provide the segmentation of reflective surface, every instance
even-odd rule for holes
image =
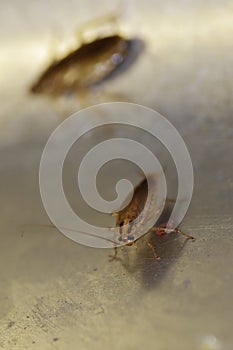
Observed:
[[[7,349],[48,349],[52,348],[113,349],[195,349],[199,350],[232,349],[232,303],[233,271],[232,236],[233,226],[232,207],[233,171],[232,158],[233,140],[232,103],[233,83],[231,77],[233,62],[232,38],[233,28],[231,1],[210,1],[205,5],[200,1],[178,1],[127,2],[121,23],[122,29],[131,36],[140,37],[145,43],[145,49],[136,62],[122,74],[104,83],[102,91],[84,102],[88,104],[109,100],[109,95],[151,107],[166,116],[177,128],[183,137],[192,157],[195,176],[195,188],[191,206],[182,225],[183,229],[196,237],[196,242],[189,242],[185,245],[182,237],[159,238],[154,242],[162,258],[161,262],[154,261],[148,248],[141,241],[136,252],[132,246],[119,253],[121,261],[108,262],[108,250],[92,249],[75,244],[50,227],[40,227],[36,225],[50,223],[40,200],[38,181],[38,168],[41,154],[48,136],[63,119],[81,107],[82,103],[76,99],[51,100],[46,98],[36,98],[29,95],[27,89],[43,67],[52,39],[57,36],[68,36],[79,25],[94,14],[101,15],[100,9],[89,0],[82,6],[72,1],[69,6],[61,2],[32,3],[25,1],[21,7],[17,1],[0,5],[4,53],[1,57],[1,122],[0,157],[1,185],[0,322],[0,347]],[[104,2],[101,11],[110,11],[109,2]]]

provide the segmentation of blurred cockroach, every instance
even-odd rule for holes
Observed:
[[[93,86],[101,82],[112,74],[118,67],[124,63],[130,54],[133,45],[136,39],[129,40],[118,34],[113,34],[105,36],[99,37],[90,42],[85,43],[59,60],[54,61],[41,75],[31,88],[31,93],[41,93],[49,95],[58,96],[64,94],[77,92],[81,93],[86,91]],[[117,21],[114,16],[110,19]]]

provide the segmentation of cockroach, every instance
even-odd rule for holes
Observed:
[[[139,239],[143,239],[151,250],[155,259],[160,261],[161,257],[157,254],[156,249],[150,241],[144,237],[151,232],[155,232],[158,236],[162,236],[168,233],[177,233],[183,235],[188,239],[195,240],[194,237],[182,231],[178,228],[171,228],[166,224],[159,226],[154,226],[148,231],[144,233],[144,225],[150,220],[155,209],[156,195],[156,175],[149,175],[144,179],[135,187],[133,195],[130,201],[126,198],[127,205],[117,212],[112,213],[112,216],[116,217],[116,227],[109,228],[115,232],[114,239],[106,238],[93,234],[69,228],[62,228],[69,231],[78,233],[105,240],[113,244],[115,254],[110,256],[112,261],[117,258],[117,247],[124,246],[131,246],[136,243]],[[150,194],[148,190],[148,182],[150,180],[151,188]],[[36,226],[51,227],[54,227],[50,225],[38,225]]]
[[[124,243],[125,246],[130,246],[137,242],[139,239],[144,238],[148,246],[152,251],[155,259],[160,261],[160,256],[158,255],[154,246],[148,240],[143,237],[150,232],[154,232],[158,235],[161,236],[172,232],[181,234],[185,236],[189,239],[195,240],[194,237],[182,231],[178,228],[173,228],[169,229],[166,224],[158,227],[154,226],[147,232],[140,235],[140,230],[141,232],[144,224],[151,218],[151,214],[155,209],[156,190],[156,186],[155,175],[150,175],[141,181],[135,188],[133,196],[130,202],[126,207],[119,211],[112,214],[116,217],[116,227],[119,228],[119,233],[116,239],[120,242]],[[152,185],[152,193],[148,193],[148,181],[150,181]],[[114,255],[110,257],[114,260],[117,256],[117,247],[114,247]],[[143,216],[141,214],[145,206],[146,205],[148,206],[145,208]],[[147,201],[147,196],[149,196],[149,204],[146,204]]]
[[[60,60],[53,62],[42,74],[31,88],[31,92],[36,94],[39,93],[56,96],[77,92],[85,92],[91,87],[101,82],[112,74],[125,60],[129,53],[132,42],[131,40],[126,39],[119,35],[111,35],[105,37],[99,38],[89,43],[84,44]]]

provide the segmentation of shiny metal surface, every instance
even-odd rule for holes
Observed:
[[[233,87],[232,71],[233,61],[233,7],[231,1],[131,1],[125,1],[121,25],[122,31],[145,40],[145,49],[136,62],[125,73],[105,83],[97,102],[106,101],[106,91],[130,101],[151,107],[166,116],[177,128],[183,137],[192,157],[195,175],[195,185],[192,203],[181,228],[197,237],[196,242],[189,242],[184,246],[182,237],[157,241],[157,248],[163,258],[159,263],[151,259],[151,252],[141,243],[137,253],[129,247],[121,253],[122,261],[108,262],[108,251],[80,246],[67,239],[54,229],[36,226],[49,222],[40,199],[38,183],[38,169],[41,153],[48,136],[63,119],[81,107],[76,99],[55,101],[45,98],[36,98],[28,94],[27,88],[44,66],[54,38],[67,37],[86,20],[114,9],[115,3],[101,1],[102,7],[92,1],[66,3],[61,1],[33,2],[25,1],[21,4],[17,0],[0,4],[2,54],[0,58],[1,67],[0,154],[1,189],[0,302],[0,349],[15,349],[151,349],[230,350],[233,346],[232,328],[233,318],[232,300],[233,280],[233,218],[232,214],[233,196],[233,165],[232,158],[233,140],[232,103]]]

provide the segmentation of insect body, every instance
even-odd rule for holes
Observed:
[[[161,236],[171,232],[182,234],[188,239],[196,240],[195,238],[177,228],[170,227],[166,224],[159,226],[154,226],[145,233],[145,226],[154,215],[155,210],[160,213],[160,209],[156,209],[156,175],[148,175],[147,179],[143,179],[135,189],[131,201],[126,200],[128,204],[122,209],[111,214],[116,217],[116,225],[113,229],[115,233],[114,235],[114,239],[104,237],[94,234],[70,228],[60,227],[68,231],[83,234],[94,238],[98,238],[110,242],[114,248],[115,254],[111,258],[113,259],[117,257],[117,247],[124,245],[131,246],[140,239],[144,239],[146,243],[153,253],[155,259],[160,260],[160,258],[156,251],[155,247],[143,236],[150,232],[154,232],[158,235]],[[148,181],[150,184],[150,191],[148,191]],[[54,227],[50,225],[38,225],[41,226]]]
[[[124,62],[130,48],[130,41],[118,35],[109,36],[97,39],[89,43],[84,44],[79,48],[72,52],[62,59],[51,64],[39,78],[35,84],[31,88],[31,92],[36,93],[42,93],[50,95],[60,95],[66,93],[85,91],[85,90],[107,78],[118,66]]]
[[[154,175],[149,175],[147,179],[142,180],[139,184],[135,189],[133,197],[129,204],[125,208],[120,211],[113,214],[116,218],[116,227],[119,228],[119,234],[117,238],[118,240],[128,246],[133,245],[136,241],[145,236],[148,232],[144,233],[143,228],[146,223],[152,216],[153,211],[155,210],[156,190],[156,183]],[[167,233],[176,232],[181,234],[185,236],[189,239],[193,239],[195,238],[182,231],[177,228],[168,229],[166,224],[159,227],[154,226],[150,230],[161,236]],[[152,251],[155,258],[159,261],[160,257],[157,254],[154,246],[147,240],[145,240],[147,244]],[[148,180],[152,184],[151,189],[154,192],[150,193],[148,191]],[[115,246],[115,253],[113,257],[114,259],[117,255],[117,249]],[[142,233],[140,236],[140,231]]]
[[[136,230],[140,228],[146,220],[149,214],[151,207],[155,205],[154,198],[148,192],[147,180],[145,179],[135,188],[133,197],[129,204],[120,211],[114,214],[116,217],[116,227],[119,227],[119,235],[118,240],[123,242],[127,242],[129,244],[133,242],[136,238],[134,234]],[[150,195],[149,202],[149,206],[145,212],[144,217],[142,217],[142,212],[146,204],[147,198]],[[151,176],[150,178],[153,182],[152,187],[155,191],[155,181]]]

